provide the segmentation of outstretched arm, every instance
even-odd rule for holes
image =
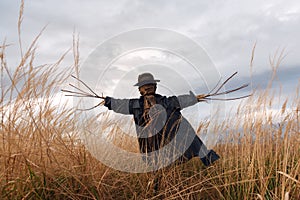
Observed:
[[[189,95],[179,95],[177,98],[179,102],[180,106],[181,109],[191,106],[197,103],[197,102],[204,101],[206,101],[201,98],[205,95],[198,95],[196,96],[191,90]]]
[[[105,97],[104,102],[105,100],[104,106],[106,106],[109,110],[113,110],[114,112],[124,114],[132,114],[131,107],[132,109],[131,103],[132,105],[132,101],[129,99],[117,99],[110,97]]]

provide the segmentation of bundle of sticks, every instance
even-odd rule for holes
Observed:
[[[85,86],[88,91],[85,91],[74,85],[70,83],[69,86],[70,86],[76,90],[78,91],[74,91],[62,89],[61,91],[66,93],[68,93],[64,95],[66,96],[79,97],[86,97],[102,99],[102,101],[96,105],[90,108],[86,109],[77,109],[79,110],[86,111],[91,110],[99,106],[104,105],[105,101],[104,100],[105,98],[102,93],[102,96],[100,96],[91,89],[88,85],[78,78],[72,75],[70,76],[75,79],[84,86]]]
[[[223,91],[219,91],[224,87],[226,83],[234,77],[238,72],[235,72],[228,78],[223,82],[221,84],[221,78],[216,85],[209,93],[205,94],[201,94],[196,96],[199,102],[202,101],[216,100],[223,101],[236,100],[246,98],[252,95],[252,94],[231,98],[216,98],[216,96],[224,95],[232,93],[240,90],[249,86],[249,84],[244,84],[236,88]],[[68,84],[76,91],[72,90],[68,90],[62,89],[61,91],[66,93],[65,96],[80,97],[86,97],[102,99],[102,101],[96,105],[90,108],[86,109],[77,109],[80,110],[85,110],[83,111],[91,110],[99,106],[104,105],[105,101],[104,102],[105,96],[104,98],[103,94],[100,96],[96,93],[85,83],[77,77],[76,77],[72,75],[71,77],[78,81],[88,90],[86,91],[72,84]]]
[[[230,79],[231,79],[239,72],[235,72],[221,84],[220,85],[221,79],[219,81],[213,89],[207,94],[201,94],[196,96],[198,100],[199,101],[216,100],[224,100],[222,101],[236,100],[246,98],[252,95],[253,94],[250,94],[242,96],[231,98],[215,98],[213,97],[223,95],[235,92],[240,90],[249,86],[249,84],[244,84],[236,88],[228,90],[221,92],[220,91]]]

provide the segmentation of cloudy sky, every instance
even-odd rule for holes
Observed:
[[[194,0],[187,1],[129,0],[91,0],[87,1],[71,0],[25,0],[22,30],[23,47],[26,48],[43,27],[47,25],[47,27],[38,43],[37,65],[54,62],[58,59],[60,55],[72,46],[72,36],[74,31],[79,34],[80,42],[80,57],[82,65],[100,44],[121,33],[138,29],[151,27],[170,30],[181,34],[194,41],[203,48],[220,74],[225,77],[230,75],[235,71],[239,71],[239,76],[234,83],[242,82],[246,80],[252,82],[255,86],[260,85],[264,87],[271,74],[270,62],[269,58],[279,54],[283,49],[285,57],[278,71],[278,84],[282,85],[286,96],[292,93],[299,81],[300,73],[300,0],[268,0],[264,1],[256,0],[249,1],[225,0],[200,1]],[[0,0],[0,39],[2,44],[5,38],[6,43],[13,44],[7,50],[8,65],[14,67],[20,55],[18,48],[17,25],[20,1],[13,0]],[[124,70],[129,63],[135,63],[145,56],[149,59],[155,58],[164,65],[163,58],[170,57],[169,53],[160,53],[152,51],[141,51],[116,60],[114,68]],[[250,66],[251,52],[256,42],[252,79],[250,81]],[[177,61],[178,66],[185,66],[181,61]],[[193,73],[187,69],[184,76]],[[134,84],[136,80],[131,80],[130,85]],[[155,74],[159,77],[159,71]]]

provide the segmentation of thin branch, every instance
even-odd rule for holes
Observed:
[[[76,86],[72,85],[74,84],[69,84],[70,86],[76,89],[84,94],[88,95],[90,94],[85,91]]]
[[[78,87],[73,85],[74,84],[69,84],[70,86],[79,91],[73,91],[69,90],[61,89],[62,92],[71,93],[69,94],[65,94],[65,96],[78,97],[85,97],[96,98],[105,99],[102,92],[102,96],[100,96],[93,91],[88,85],[78,78],[72,75],[70,76],[75,79],[85,86],[91,93],[88,92],[83,90]],[[90,108],[86,109],[78,109],[76,110],[83,111],[88,111],[93,109],[99,106],[104,105],[104,103],[106,102],[102,101],[100,103]]]
[[[245,84],[237,88],[225,91],[225,92],[218,93],[213,95],[209,95],[211,96],[215,96],[227,94],[238,91],[239,90],[240,90],[249,86],[249,84]],[[209,97],[208,95],[207,97]]]
[[[210,90],[208,94],[211,94],[217,87],[220,83],[222,79],[222,76],[218,81],[214,88],[211,90]]]
[[[241,97],[227,98],[205,98],[202,100],[222,100],[226,101],[231,100],[236,100],[246,98],[252,96],[252,94],[248,94],[250,95],[241,96]]]
[[[95,96],[88,94],[79,92],[73,91],[63,89],[60,91],[65,92],[72,93],[65,96],[69,96],[80,95],[83,96],[92,97],[97,98]]]
[[[236,73],[233,73],[230,77],[225,80],[217,90],[215,93],[212,94],[217,94],[222,87],[231,79],[239,72],[234,72]]]
[[[67,94],[64,96],[77,97],[86,97],[97,98],[94,96],[85,95],[81,95],[79,94],[80,95],[73,94]]]
[[[77,80],[81,83],[89,90],[97,97],[99,98],[103,98],[101,97],[94,92],[88,85],[78,78],[72,75],[70,76]]]

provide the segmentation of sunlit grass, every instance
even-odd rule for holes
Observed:
[[[65,105],[56,105],[55,100],[55,94],[61,90],[60,86],[68,82],[69,75],[74,73],[79,74],[78,65],[78,41],[74,40],[74,67],[67,69],[61,66],[64,55],[54,64],[41,66],[34,66],[37,37],[29,48],[23,52],[19,65],[12,70],[6,65],[6,43],[2,44],[0,49],[1,67],[1,92],[0,111],[1,115],[0,138],[0,169],[1,199],[154,199],[269,199],[300,199],[300,175],[299,121],[300,109],[299,86],[295,93],[283,102],[280,110],[270,116],[268,111],[275,100],[270,87],[265,90],[255,91],[254,95],[240,104],[238,110],[223,122],[216,125],[216,131],[229,134],[224,139],[227,143],[218,144],[214,148],[222,158],[212,166],[206,169],[198,159],[194,159],[183,165],[173,165],[154,173],[135,174],[116,171],[103,165],[88,152],[80,139],[77,127],[80,113]],[[134,153],[137,149],[137,141],[133,138],[127,137],[114,128],[110,135],[110,139],[118,146]],[[153,180],[159,180],[159,186],[157,192],[153,188]],[[95,128],[95,121],[97,116],[89,120],[91,128]],[[100,132],[110,124],[103,124],[96,129]],[[275,74],[278,63],[273,68]]]

